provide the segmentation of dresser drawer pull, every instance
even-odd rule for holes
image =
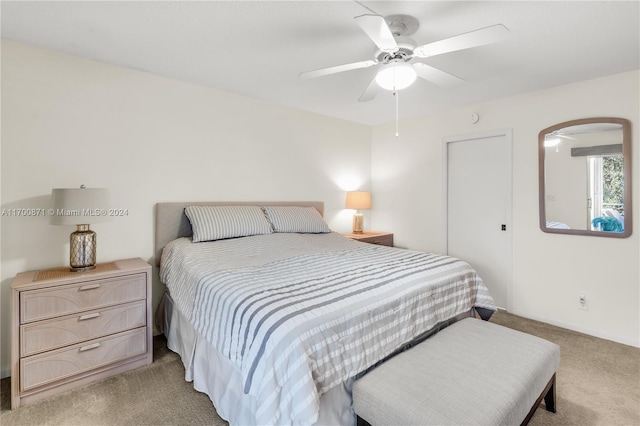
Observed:
[[[80,347],[79,351],[81,352],[97,348],[101,346],[101,344],[100,343],[96,343],[89,345],[81,347]]]
[[[100,287],[100,284],[90,284],[92,285],[88,285],[79,287],[79,291],[83,291],[95,289]]]
[[[97,312],[95,313],[94,313],[83,315],[78,318],[79,321],[82,321],[99,317],[101,313]]]

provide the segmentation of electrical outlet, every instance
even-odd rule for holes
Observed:
[[[588,302],[585,295],[584,294],[580,294],[579,299],[579,309],[584,310],[588,310]]]

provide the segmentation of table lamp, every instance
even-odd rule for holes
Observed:
[[[109,204],[109,191],[105,188],[87,188],[83,185],[79,188],[52,188],[51,207],[53,214],[50,219],[50,224],[57,225],[76,225],[77,229],[70,236],[70,270],[76,272],[94,269],[96,264],[97,237],[95,232],[90,229],[90,224],[111,221],[108,214]]]
[[[371,197],[369,192],[351,191],[347,192],[346,201],[346,209],[355,209],[356,211],[353,217],[353,234],[363,234],[363,226],[364,220],[363,216],[360,212],[360,210],[365,209],[371,209]]]

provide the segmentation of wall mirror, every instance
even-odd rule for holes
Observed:
[[[540,226],[542,231],[551,233],[572,234],[624,238],[632,234],[631,171],[631,126],[629,120],[618,118],[589,118],[565,122],[546,128],[539,133],[538,149],[539,155],[539,194]]]

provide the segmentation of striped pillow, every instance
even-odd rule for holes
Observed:
[[[276,233],[328,233],[332,231],[315,208],[311,207],[283,206],[264,206],[262,208],[273,228]]]
[[[271,234],[273,231],[263,212],[259,206],[189,206],[185,208],[185,213],[191,223],[193,234],[192,242],[212,241],[222,239],[255,235]]]

